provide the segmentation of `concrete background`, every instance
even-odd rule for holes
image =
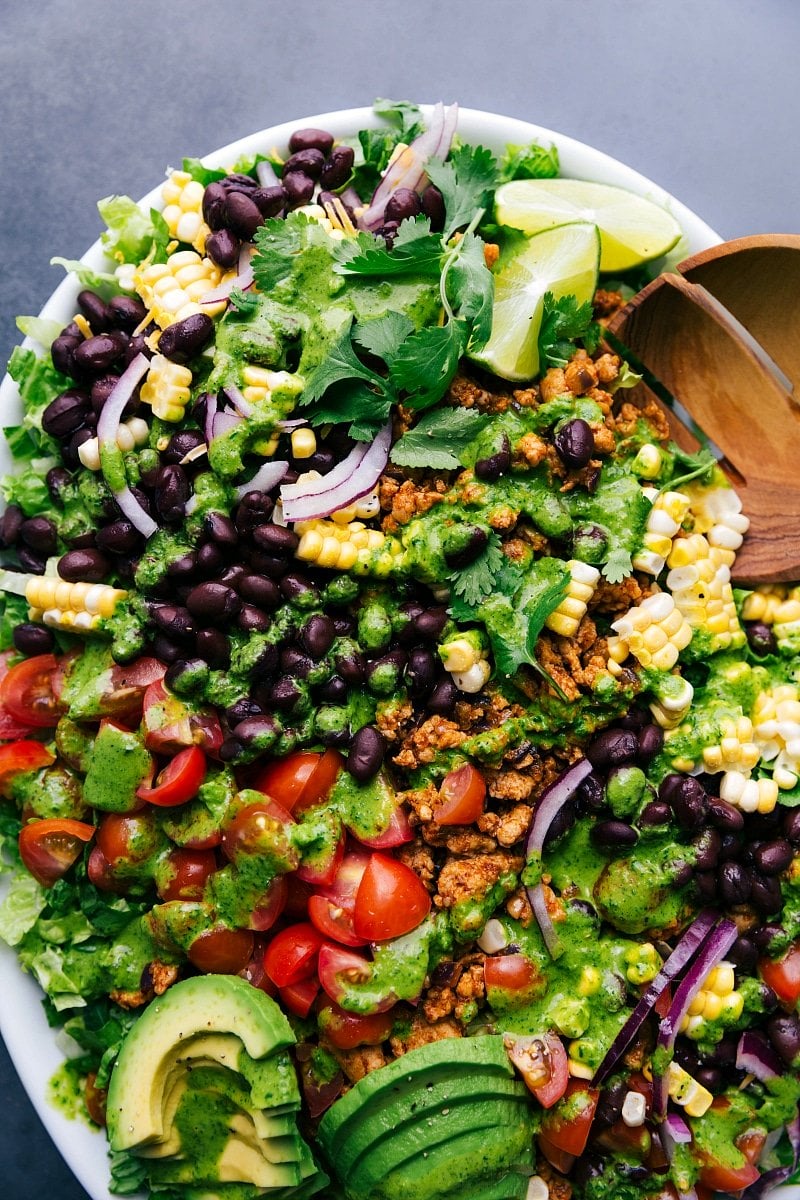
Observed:
[[[238,0],[225,7],[207,0],[37,0],[0,0],[0,353],[4,361],[17,339],[14,315],[37,312],[61,277],[50,256],[78,257],[101,232],[94,201],[112,191],[139,196],[159,182],[166,167],[271,124],[316,112],[370,103],[375,96],[450,101],[528,119],[593,144],[654,179],[683,200],[726,238],[761,232],[799,232],[800,173],[796,128],[800,91],[796,59],[800,36],[800,8],[791,0],[483,0],[403,1]],[[0,1047],[0,1149],[6,1194],[16,1200],[87,1200],[51,1145]]]

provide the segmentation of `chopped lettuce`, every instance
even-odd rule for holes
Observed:
[[[34,459],[30,466],[19,474],[4,476],[0,485],[7,504],[17,504],[27,517],[49,512],[53,510],[52,500],[48,491],[43,474],[53,465],[55,461]]]
[[[71,386],[71,381],[54,367],[49,354],[37,356],[33,350],[18,346],[13,350],[8,366],[8,373],[18,386],[23,408],[23,427],[34,435],[32,439],[39,452],[54,453],[57,445],[41,430],[41,417],[46,407],[62,392]]]
[[[98,210],[108,229],[100,237],[107,254],[118,261],[137,264],[150,255],[152,261],[165,261],[169,232],[162,215],[152,208],[148,216],[130,197],[113,195],[98,201]]]
[[[119,293],[121,289],[118,278],[114,273],[104,272],[97,272],[79,260],[72,260],[57,256],[50,259],[50,264],[54,266],[62,266],[66,272],[75,275],[82,287],[89,289],[106,299]]]
[[[16,319],[17,328],[26,336],[32,337],[45,349],[49,349],[53,342],[59,335],[63,327],[63,323],[41,317],[20,315]]]
[[[560,166],[557,147],[553,145],[546,147],[534,142],[529,145],[506,144],[506,153],[500,165],[500,183],[521,179],[539,179],[554,178],[559,175]]]
[[[24,597],[3,591],[0,595],[0,652],[10,649],[13,644],[13,630],[19,624],[28,621],[28,604]],[[3,844],[3,833],[0,829],[0,849]]]
[[[45,891],[35,879],[25,871],[21,870],[13,875],[5,898],[0,906],[0,938],[10,946],[18,946],[26,935],[33,929],[46,905],[47,899]]]

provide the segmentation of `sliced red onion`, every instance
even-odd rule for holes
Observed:
[[[387,423],[371,443],[358,443],[345,459],[320,479],[286,486],[280,490],[284,516],[288,522],[304,521],[323,517],[352,503],[367,494],[374,488],[387,464],[391,440],[391,422]]]
[[[770,1045],[765,1036],[753,1031],[746,1031],[741,1036],[737,1047],[736,1062],[737,1069],[743,1070],[762,1082],[781,1075],[783,1069],[781,1061]]]
[[[356,211],[363,206],[363,201],[354,187],[350,185],[341,192],[339,197],[343,204]]]
[[[239,388],[236,385],[230,384],[223,388],[223,391],[235,409],[242,417],[247,418],[251,416],[254,410],[252,405],[246,400]]]
[[[269,161],[263,160],[256,165],[256,174],[261,188],[268,188],[278,185],[280,181],[274,168]]]
[[[723,917],[709,935],[687,973],[677,988],[667,1015],[661,1023],[657,1040],[657,1057],[671,1060],[673,1048],[682,1022],[687,1013],[691,1003],[709,973],[725,956],[738,936],[738,929],[733,921]],[[668,1093],[666,1074],[658,1074],[653,1070],[653,1116],[660,1121],[666,1114]]]
[[[702,911],[685,932],[657,974],[647,987],[622,1029],[615,1039],[593,1077],[593,1082],[600,1086],[610,1074],[635,1037],[657,1001],[667,987],[691,960],[714,926],[718,915],[711,910],[707,909]]]
[[[289,468],[288,460],[271,460],[261,466],[252,479],[236,488],[237,497],[241,500],[245,495],[252,491],[269,492],[282,480]]]
[[[99,445],[116,446],[122,415],[136,388],[149,370],[150,361],[144,354],[138,353],[120,377],[104,403],[98,420],[97,433]],[[114,498],[121,511],[142,536],[148,539],[157,531],[158,525],[142,507],[127,485],[118,491],[113,491]]]
[[[217,394],[206,393],[206,398],[204,420],[203,425],[206,443],[210,445],[214,436],[214,420],[218,412],[219,407],[219,403]]]
[[[381,182],[373,195],[368,208],[358,219],[359,228],[372,231],[381,227],[387,202],[397,188],[403,187],[422,192],[427,184],[425,166],[432,157],[446,159],[458,121],[458,105],[453,103],[445,112],[444,105],[440,102],[435,105],[428,128],[401,153],[387,170]]]
[[[253,247],[245,246],[240,253],[236,276],[227,280],[203,295],[198,302],[203,305],[215,304],[228,299],[234,289],[246,290],[254,284],[254,276],[251,261]]]
[[[214,416],[212,422],[212,440],[216,439],[241,424],[243,419],[238,413],[227,410],[223,411],[218,411]]]
[[[665,1135],[671,1139],[673,1143],[681,1145],[690,1143],[692,1139],[691,1131],[685,1121],[679,1114],[673,1113],[669,1113],[665,1119],[664,1125],[661,1130],[663,1139]]]
[[[279,428],[285,431],[287,431],[304,426],[308,423],[306,418],[293,418],[291,419],[282,420],[277,423]]]
[[[772,1169],[764,1174],[755,1182],[747,1188],[740,1194],[744,1200],[759,1200],[768,1195],[777,1187],[786,1181],[792,1175],[794,1168],[787,1166]]]
[[[526,840],[526,856],[528,860],[540,862],[545,839],[552,822],[565,803],[573,796],[583,780],[592,772],[592,766],[588,759],[581,759],[560,776],[541,796]],[[534,886],[525,888],[551,958],[557,958],[562,953],[563,947],[548,912],[542,881]]]

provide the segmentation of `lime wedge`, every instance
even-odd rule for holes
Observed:
[[[512,181],[500,187],[496,194],[496,218],[498,222],[532,234],[573,221],[590,221],[599,227],[601,240],[600,271],[621,272],[663,255],[676,244],[683,231],[673,216],[657,204],[620,187],[571,179]]]
[[[496,275],[491,336],[486,345],[471,356],[473,360],[504,379],[520,382],[534,378],[539,370],[538,338],[542,319],[544,295],[550,290],[557,299],[566,295],[575,295],[579,304],[592,299],[597,283],[600,242],[597,226],[584,222],[578,222],[543,231],[528,239]]]

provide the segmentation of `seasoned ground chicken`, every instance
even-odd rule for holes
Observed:
[[[421,1013],[415,1013],[412,1019],[410,1029],[394,1035],[390,1039],[391,1051],[398,1057],[421,1046],[449,1038],[458,1038],[462,1036],[461,1028],[455,1020],[447,1019],[437,1021],[433,1023],[428,1022]]]
[[[548,445],[534,433],[527,433],[519,440],[514,448],[515,461],[520,464],[524,464],[532,468],[537,466],[548,457]]]
[[[512,401],[511,396],[503,391],[493,391],[485,388],[475,380],[462,374],[457,374],[451,384],[446,397],[453,405],[468,408],[476,408],[482,412],[489,413],[502,413],[508,409]]]
[[[590,356],[584,351],[578,350],[564,370],[565,382],[570,392],[574,395],[582,395],[594,388],[598,382],[598,372]]]
[[[571,1200],[573,1192],[571,1183],[553,1168],[541,1154],[537,1160],[536,1172],[546,1183],[548,1190],[548,1200]]]
[[[352,1083],[356,1083],[372,1071],[386,1065],[389,1060],[380,1046],[364,1046],[345,1051],[332,1046],[326,1045],[335,1058],[346,1078]]]
[[[156,960],[146,966],[142,973],[139,989],[133,990],[113,989],[110,994],[111,999],[125,1009],[132,1010],[140,1007],[152,1000],[154,996],[160,996],[177,981],[179,974],[179,968],[172,964],[167,964]]]
[[[619,434],[626,436],[635,432],[637,423],[643,416],[653,425],[655,438],[662,441],[667,441],[670,435],[668,419],[663,408],[653,398],[648,398],[640,406],[630,401],[623,403],[616,417],[616,429]]]
[[[422,827],[422,836],[428,844],[447,849],[451,854],[465,856],[485,855],[493,852],[498,848],[495,839],[488,835],[477,832],[469,826],[457,826],[441,827],[432,822]]]
[[[527,835],[534,809],[526,804],[515,805],[507,814],[486,813],[479,819],[478,824],[479,828],[492,835],[501,847],[510,847]],[[531,785],[531,794],[536,786]]]
[[[388,514],[383,520],[383,529],[387,532],[396,532],[398,528],[408,523],[416,517],[428,511],[435,503],[439,502],[447,489],[447,485],[441,480],[421,482],[406,478],[402,483],[387,473],[381,479],[378,486],[378,494],[382,511]]]
[[[415,872],[429,892],[435,891],[436,866],[432,851],[421,839],[417,838],[412,842],[397,847],[394,852],[395,857]]]
[[[485,772],[489,796],[499,800],[518,801],[528,800],[535,788],[535,779],[516,771],[508,771],[490,772]]]
[[[385,740],[391,744],[399,740],[407,731],[408,725],[414,714],[413,704],[408,699],[381,706],[378,710],[375,723]]]
[[[504,875],[510,872],[520,873],[525,859],[503,852],[480,854],[471,857],[450,857],[440,871],[435,902],[439,907],[450,908],[463,901],[482,896]]]
[[[643,588],[642,584],[633,575],[618,583],[611,583],[601,576],[596,589],[589,603],[590,612],[596,611],[613,616],[623,612],[627,612],[630,608],[639,604],[651,590],[647,585]]]
[[[404,740],[401,751],[393,760],[398,767],[412,769],[420,765],[433,762],[439,752],[459,746],[465,740],[465,734],[451,721],[436,714],[426,720]]]

